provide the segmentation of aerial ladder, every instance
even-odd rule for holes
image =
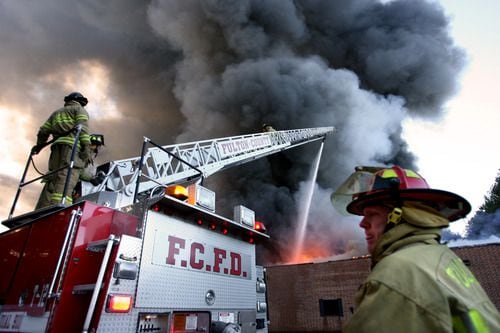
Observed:
[[[133,158],[114,161],[102,165],[97,169],[105,173],[105,177],[100,185],[94,186],[86,181],[82,186],[82,198],[101,203],[105,202],[114,208],[120,208],[132,204],[145,195],[150,195],[158,188],[163,188],[171,184],[178,184],[188,182],[201,182],[207,177],[225,169],[249,162],[259,158],[315,141],[322,140],[329,134],[334,132],[334,127],[321,127],[257,133],[200,141],[162,146],[156,144],[148,138],[144,137],[141,156]],[[153,148],[146,148],[151,144]]]

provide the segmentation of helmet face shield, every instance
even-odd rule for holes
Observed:
[[[348,177],[346,181],[338,187],[338,188],[331,196],[331,200],[333,205],[337,211],[344,215],[351,215],[346,209],[347,205],[352,201],[354,196],[367,192],[371,190],[375,180],[375,174],[371,172],[367,171],[356,171]]]

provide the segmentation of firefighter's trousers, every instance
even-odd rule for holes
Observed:
[[[45,184],[37,204],[36,209],[42,208],[54,204],[61,203],[66,180],[68,173],[68,168],[65,168],[53,174],[45,177],[43,181]],[[56,170],[64,166],[68,166],[71,156],[72,147],[64,144],[55,144],[51,146],[51,154],[49,160],[49,171]],[[72,204],[72,193],[79,179],[79,176],[81,172],[81,168],[77,167],[71,168],[71,175],[68,181],[65,203],[68,204]]]

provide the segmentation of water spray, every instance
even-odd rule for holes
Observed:
[[[292,257],[292,262],[298,262],[302,253],[303,249],[304,241],[308,219],[311,204],[317,177],[320,162],[324,144],[324,139],[322,141],[316,157],[311,168],[309,179],[306,184],[307,184],[307,188],[305,198],[299,208],[299,214],[298,225],[296,230],[295,239],[295,243],[296,245]]]

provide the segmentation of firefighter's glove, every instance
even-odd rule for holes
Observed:
[[[101,184],[105,179],[106,178],[106,174],[102,171],[99,171],[90,181],[90,182],[93,186],[97,186]]]
[[[31,150],[31,154],[33,155],[37,155],[44,147],[43,145],[38,145],[38,144],[34,146],[33,146]]]

